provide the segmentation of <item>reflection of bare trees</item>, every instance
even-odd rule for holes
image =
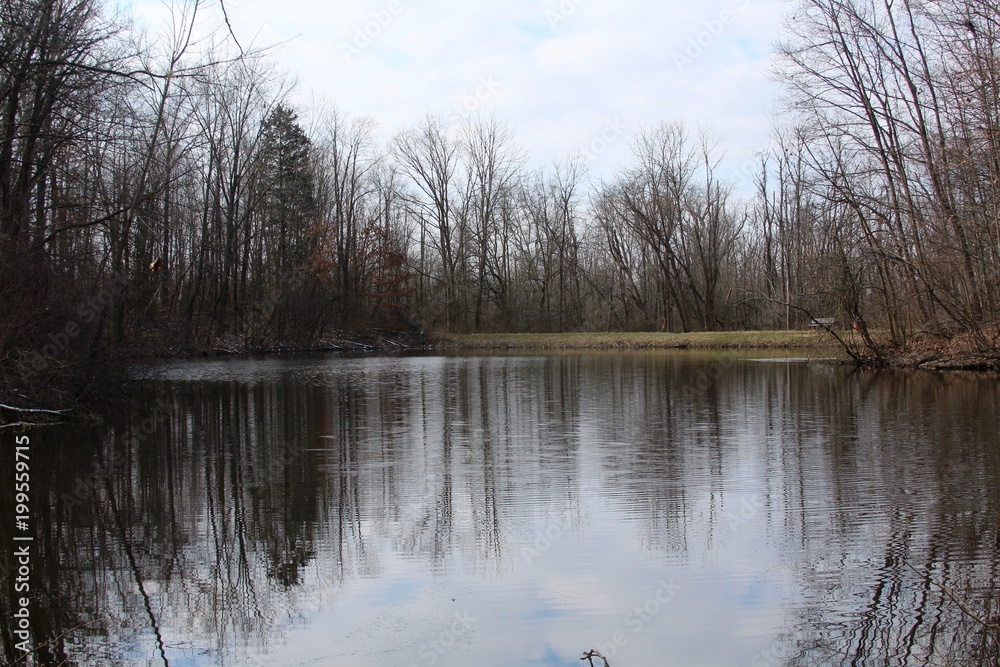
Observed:
[[[284,448],[284,432],[274,425],[292,415],[306,395],[272,387],[198,387],[177,396],[177,411],[149,442],[115,450],[114,444],[149,416],[139,411],[116,420],[101,441],[87,429],[66,428],[38,438],[39,446],[59,451],[38,470],[46,476],[37,499],[38,525],[48,531],[34,556],[35,579],[41,589],[32,625],[37,645],[50,643],[39,655],[42,664],[127,664],[130,656],[148,652],[157,664],[169,664],[200,645],[223,654],[247,643],[265,645],[303,592],[287,597],[288,588],[302,584],[302,568],[315,557],[317,473],[304,456]],[[116,457],[112,475],[87,479],[92,460]],[[4,658],[10,663],[15,655],[9,637],[3,637]],[[67,512],[68,492],[87,499]]]
[[[785,443],[798,443],[783,479],[792,484],[780,495],[797,499],[800,524],[783,523],[784,540],[797,540],[806,555],[798,572],[810,594],[796,627],[800,651],[790,655],[787,664],[835,663],[856,665],[995,664],[982,650],[995,650],[995,638],[985,636],[942,591],[941,584],[964,593],[980,611],[992,607],[998,566],[996,516],[998,496],[995,481],[996,455],[992,448],[997,388],[989,380],[846,372],[842,370],[809,371],[803,367],[796,372],[779,404]]]
[[[31,481],[34,539],[31,548],[31,624],[36,637],[36,664],[57,665],[66,663],[69,655],[98,656],[98,647],[87,647],[82,653],[75,644],[75,633],[92,633],[91,619],[100,612],[102,595],[96,595],[98,588],[93,581],[75,589],[69,586],[88,565],[84,551],[101,549],[101,543],[94,535],[75,531],[72,525],[65,525],[69,517],[58,501],[60,487],[69,485],[74,477],[66,471],[86,470],[89,463],[88,456],[96,447],[95,438],[85,437],[68,440],[69,430],[62,426],[37,430],[31,434],[35,461]],[[0,664],[15,664],[15,641],[12,624],[7,621],[13,617],[15,600],[21,595],[15,595],[16,562],[9,561],[10,554],[5,547],[0,564],[0,612],[5,620],[0,623]],[[13,494],[0,492],[0,538],[6,546],[12,543]],[[5,480],[13,478],[13,448],[0,447],[0,472]],[[50,457],[58,457],[66,464],[58,468],[47,465]]]
[[[997,386],[989,380],[894,375],[804,364],[734,364],[703,390],[692,388],[705,361],[655,355],[595,358],[583,374],[584,382],[600,388],[580,410],[596,423],[608,487],[626,486],[622,503],[642,520],[642,546],[665,553],[698,553],[706,544],[723,547],[746,530],[774,543],[792,571],[802,598],[794,604],[788,634],[760,652],[761,665],[849,664],[853,665],[996,664],[996,637],[942,593],[942,585],[961,592],[982,620],[999,616],[996,601],[1000,496],[995,486],[1000,457],[989,444],[995,442]],[[760,507],[741,515],[741,501],[751,492],[761,498]]]
[[[207,649],[222,660],[265,651],[302,609],[330,603],[346,580],[382,577],[388,557],[399,555],[437,569],[461,566],[501,572],[522,557],[523,538],[542,526],[589,525],[580,508],[596,492],[613,517],[635,525],[639,547],[659,556],[696,561],[745,543],[770,550],[796,591],[786,603],[788,634],[762,650],[771,664],[996,664],[997,638],[941,591],[954,590],[982,620],[994,622],[996,607],[1000,454],[995,451],[997,387],[988,381],[861,372],[806,364],[717,364],[710,383],[702,382],[706,359],[663,355],[597,355],[553,357],[344,361],[318,370],[305,382],[295,374],[238,382],[176,383],[160,387],[173,413],[145,442],[121,446],[122,437],[150,416],[140,407],[99,431],[62,427],[38,433],[35,450],[48,453],[37,474],[37,610],[32,622],[45,664],[127,663],[132,649],[164,665]],[[94,461],[110,460],[109,473],[83,495],[77,486]],[[0,645],[8,663],[15,653],[5,624]],[[9,498],[0,493],[0,513],[9,518]],[[11,595],[2,595],[0,613],[10,613]],[[87,499],[67,510],[67,493]]]
[[[369,378],[363,373],[337,375],[320,389],[289,381],[176,385],[167,388],[174,408],[169,420],[143,444],[114,446],[149,415],[141,411],[121,417],[82,455],[53,460],[51,490],[43,516],[56,533],[38,563],[52,589],[47,607],[53,617],[38,616],[35,628],[39,643],[73,629],[46,665],[65,661],[128,663],[125,646],[138,647],[166,665],[197,647],[208,648],[222,658],[265,651],[286,620],[318,597],[333,597],[344,578],[380,576],[382,553],[377,545],[382,535],[395,535],[398,550],[441,564],[460,551],[480,562],[501,558],[503,508],[524,489],[543,499],[550,481],[540,472],[526,485],[513,477],[523,439],[513,434],[525,412],[521,397],[511,395],[505,377],[454,362],[429,373],[404,374],[387,365]],[[71,492],[92,460],[116,459],[69,517],[63,514],[66,493]],[[548,430],[565,430],[565,396],[540,398]],[[554,378],[553,385],[572,392],[573,378]],[[527,384],[532,370],[523,368],[516,381]],[[12,641],[4,638],[5,655],[13,657]],[[506,405],[506,415],[495,413],[496,405]]]

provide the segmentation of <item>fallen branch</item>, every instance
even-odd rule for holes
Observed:
[[[584,653],[582,658],[579,660],[588,660],[590,667],[594,666],[593,659],[595,657],[600,658],[604,663],[604,667],[611,667],[606,657],[597,651],[592,649],[588,652]]]
[[[35,408],[23,408],[6,404],[0,402],[0,429],[19,427],[29,427],[50,425],[70,420],[71,410],[67,409],[56,410]]]
[[[21,408],[0,403],[0,410],[6,410],[18,414],[43,414],[55,416],[66,416],[71,410],[67,409],[52,410],[48,409],[41,409]]]

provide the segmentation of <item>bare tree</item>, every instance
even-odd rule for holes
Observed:
[[[367,216],[379,213],[380,204],[373,201],[376,185],[372,177],[379,160],[374,152],[373,123],[366,119],[349,120],[335,108],[323,116],[317,131],[317,170],[319,203],[324,226],[332,236],[334,270],[337,276],[336,284],[342,323],[359,314],[363,267],[358,266],[359,237],[364,227]]]
[[[514,146],[511,130],[493,118],[470,121],[463,129],[463,145],[467,167],[468,183],[464,198],[467,203],[465,209],[471,220],[470,238],[476,248],[474,260],[476,275],[474,314],[474,329],[478,331],[482,328],[485,303],[488,292],[499,293],[503,288],[497,283],[502,274],[495,251],[499,249],[504,228],[502,217],[504,198],[511,196],[513,185],[524,162],[523,152]]]
[[[412,201],[416,217],[420,224],[420,293],[417,300],[420,305],[426,305],[425,280],[441,285],[443,293],[442,318],[446,329],[463,326],[468,311],[465,301],[465,291],[468,266],[469,232],[465,216],[460,215],[456,202],[460,195],[459,189],[460,145],[456,139],[450,137],[439,119],[429,115],[417,128],[400,134],[394,144],[394,151],[403,171],[411,180],[419,193]],[[441,270],[439,277],[431,275],[426,255],[428,247],[436,251]]]
[[[894,3],[883,0],[812,0],[800,3],[790,27],[795,37],[782,49],[785,78],[810,135],[810,166],[827,186],[830,203],[846,203],[850,208],[851,236],[863,246],[877,277],[875,284],[882,302],[879,310],[895,343],[903,342],[907,331],[915,327],[935,332],[975,331],[996,315],[994,292],[987,277],[995,274],[993,226],[981,213],[992,205],[982,178],[995,170],[995,150],[982,132],[996,118],[994,97],[972,94],[985,83],[987,92],[995,67],[994,46],[980,38],[996,28],[996,3],[960,0],[947,3]]]

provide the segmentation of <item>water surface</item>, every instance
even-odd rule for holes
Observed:
[[[864,372],[803,359],[756,359],[745,354],[655,353],[341,359],[325,357],[185,362],[167,368],[148,396],[104,429],[52,428],[32,431],[36,531],[34,629],[53,663],[135,665],[447,666],[580,665],[581,652],[597,647],[615,667],[818,664],[919,665],[968,658],[976,629],[941,592],[941,583],[960,593],[982,614],[996,584],[1000,480],[996,379],[972,376]],[[2,475],[12,467],[6,440]]]

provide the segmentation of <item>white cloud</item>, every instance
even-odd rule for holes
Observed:
[[[664,2],[576,0],[512,0],[502,3],[476,3],[453,0],[371,0],[317,4],[306,0],[227,0],[226,7],[236,35],[244,42],[287,42],[273,55],[279,69],[294,73],[299,81],[298,100],[307,101],[316,96],[334,98],[346,113],[375,118],[386,137],[420,120],[427,112],[445,114],[477,91],[484,77],[500,84],[478,107],[509,122],[537,165],[548,163],[592,142],[610,120],[619,119],[632,130],[662,121],[681,120],[689,127],[711,126],[735,161],[765,147],[776,86],[768,77],[770,48],[787,5],[783,0],[669,0]],[[609,175],[628,155],[626,137],[605,150],[592,164],[592,176]],[[153,14],[144,0],[135,6],[145,15]],[[689,60],[678,68],[678,53]]]

